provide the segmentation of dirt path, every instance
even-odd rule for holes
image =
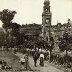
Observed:
[[[51,65],[46,63],[45,61],[44,66],[45,67],[41,67],[39,64],[39,59],[37,62],[37,67],[34,67],[34,62],[32,57],[29,57],[29,65],[33,71],[38,72],[65,72],[61,70],[56,68],[57,67],[51,66]],[[22,53],[17,53],[17,55],[20,59],[21,58],[24,56]]]
[[[61,70],[56,68],[53,66],[49,65],[46,63],[44,63],[44,67],[42,67],[39,65],[39,61],[37,61],[37,67],[34,67],[34,63],[32,58],[30,56],[29,61],[30,65],[33,70],[43,72],[65,72]]]

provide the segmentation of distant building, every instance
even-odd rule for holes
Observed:
[[[49,0],[45,0],[44,3],[42,17],[42,24],[34,24],[36,23],[23,25],[22,26],[20,29],[20,32],[25,34],[25,36],[33,39],[39,39],[40,37],[44,40],[48,42],[50,41],[50,37],[54,37],[53,38],[55,42],[55,48],[57,46],[58,48],[59,38],[63,37],[64,32],[67,32],[72,35],[72,22],[71,22],[69,18],[68,21],[68,22],[63,24],[59,23],[55,24],[57,25],[52,25],[51,22],[52,18],[52,14],[50,10],[50,1]]]
[[[26,37],[30,38],[35,39],[39,38],[39,36],[42,32],[42,26],[38,24],[32,23],[34,24],[28,24],[24,25],[20,28],[20,32],[25,34]]]
[[[53,37],[55,42],[55,47],[58,47],[59,39],[59,38],[63,37],[64,32],[68,32],[71,36],[72,34],[72,22],[71,22],[69,18],[68,21],[68,22],[63,24],[59,23],[56,24],[58,25],[52,25],[51,22],[52,14],[50,10],[50,1],[49,0],[45,0],[44,3],[42,17],[42,35],[44,40],[48,42],[50,41],[50,37]]]

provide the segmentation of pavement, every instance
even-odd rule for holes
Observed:
[[[51,65],[46,62],[44,63],[44,67],[41,67],[39,64],[39,59],[37,62],[37,67],[34,66],[34,63],[32,57],[30,57],[29,60],[29,64],[31,68],[35,71],[46,72],[65,72],[62,70],[58,69],[55,67]]]
[[[25,54],[23,54],[19,52],[18,51],[15,55],[19,57],[19,59],[24,58]],[[27,71],[28,72],[33,72],[29,65],[28,64]],[[24,64],[22,68],[23,69],[25,69],[25,66]],[[23,71],[26,72],[25,70]]]
[[[12,66],[12,69],[11,70],[19,70],[21,67],[20,63],[17,62],[19,61],[19,58],[13,54],[11,51],[0,51],[0,61],[3,61],[4,60],[10,68]],[[3,71],[8,70],[8,69],[5,69]],[[0,72],[2,72],[1,70]],[[1,69],[2,70],[2,69]]]
[[[33,61],[33,57],[32,56],[29,56],[29,67],[31,68],[27,71],[24,70],[24,71],[16,71],[16,70],[21,70],[24,69],[24,66],[23,66],[19,63],[19,61],[21,58],[24,58],[25,54],[22,54],[22,53],[17,52],[16,54],[14,53],[13,54],[11,53],[11,54],[7,52],[2,52],[2,53],[0,52],[1,54],[0,55],[2,59],[7,60],[9,62],[10,62],[9,65],[13,65],[14,68],[13,69],[12,71],[5,71],[3,70],[3,71],[0,70],[0,72],[67,72],[67,71],[65,71],[62,69],[59,68],[59,66],[57,67],[57,66],[55,66],[54,64],[50,63],[48,61],[44,61],[44,67],[42,67],[39,65],[39,60],[37,61],[37,67],[34,66],[34,61]],[[7,58],[6,56],[8,56]],[[68,72],[70,72],[69,70]],[[7,55],[7,54],[9,54]],[[17,55],[15,56],[15,55]],[[5,54],[4,53],[5,53]],[[16,67],[16,68],[15,68]]]
[[[56,68],[56,67],[49,64],[47,63],[49,62],[44,62],[44,67],[41,67],[39,64],[39,59],[37,62],[37,67],[34,66],[34,62],[32,56],[30,56],[29,59],[29,65],[33,71],[34,72],[65,72],[63,70]],[[20,58],[22,58],[24,55],[21,53],[17,53],[16,55]],[[31,72],[32,72],[32,71],[31,70]]]

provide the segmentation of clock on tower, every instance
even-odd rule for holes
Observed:
[[[50,18],[46,18],[45,21],[46,26],[50,26]]]
[[[50,23],[49,22],[48,18],[47,20],[46,18],[46,24]]]

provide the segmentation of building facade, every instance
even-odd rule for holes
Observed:
[[[30,39],[31,40],[35,40],[39,39],[39,36],[42,32],[42,26],[38,24],[32,23],[34,24],[29,24],[23,25],[20,29],[20,33],[24,33],[26,37]]]
[[[59,42],[59,38],[63,37],[64,32],[69,32],[67,33],[72,34],[72,26],[69,19],[68,18],[68,22],[63,24],[59,23],[55,24],[57,25],[53,25],[51,24],[52,18],[52,14],[50,8],[50,1],[49,0],[45,0],[44,3],[42,17],[42,24],[34,24],[36,23],[32,24],[28,24],[23,26],[20,30],[20,32],[26,33],[25,34],[26,36],[31,37],[36,39],[36,38],[40,39],[39,38],[40,35],[42,39],[48,42],[50,41],[50,37],[53,37],[55,43],[55,47],[57,47]]]
[[[69,18],[68,21],[68,22],[63,24],[59,23],[55,24],[57,25],[52,25],[51,22],[52,18],[52,14],[50,10],[50,1],[49,0],[45,0],[44,3],[42,17],[42,31],[43,39],[48,42],[50,41],[50,37],[53,37],[55,44],[55,48],[58,47],[59,42],[59,38],[62,38],[65,31],[66,32],[68,32],[71,36],[72,34],[72,24]]]

